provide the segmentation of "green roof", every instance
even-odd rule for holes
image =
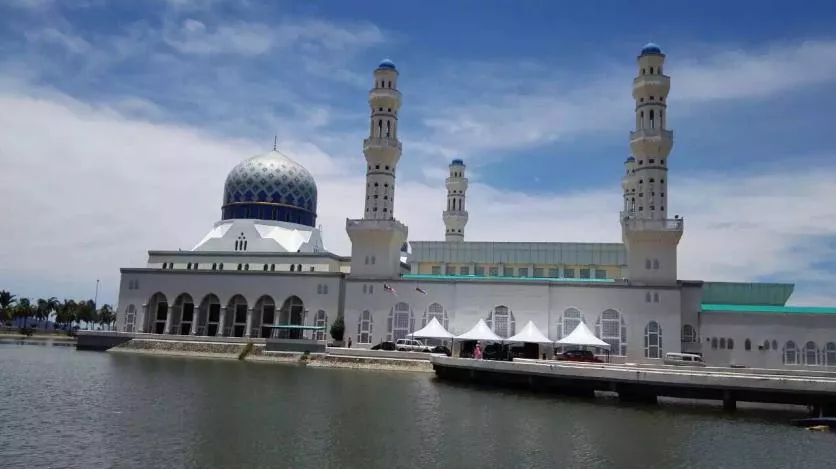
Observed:
[[[772,283],[715,282],[704,282],[702,289],[702,302],[710,304],[741,305],[759,305],[784,306],[794,290],[794,284]]]
[[[836,314],[836,307],[813,307],[791,306],[753,305],[725,304],[701,304],[702,311],[707,312],[735,312],[758,313],[800,314]]]
[[[614,283],[616,279],[607,278],[603,279],[585,278],[564,278],[542,277],[517,277],[495,276],[456,275],[407,274],[404,274],[400,277],[405,280],[429,280],[452,281],[473,281],[473,280],[509,282],[520,282],[520,281],[549,283],[554,282],[596,283]]]

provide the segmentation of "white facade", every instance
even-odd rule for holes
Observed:
[[[362,218],[346,220],[346,229],[353,245],[350,258],[327,253],[316,224],[316,187],[310,174],[276,150],[241,163],[227,180],[222,220],[190,251],[150,251],[146,267],[123,269],[117,314],[119,328],[129,332],[248,337],[270,337],[274,326],[329,326],[339,315],[345,319],[346,337],[359,347],[404,337],[434,317],[455,335],[467,331],[481,318],[501,337],[511,337],[530,320],[554,341],[568,335],[581,320],[626,361],[657,360],[667,352],[702,352],[710,364],[761,366],[836,366],[836,308],[796,308],[784,306],[793,289],[791,284],[759,284],[682,281],[677,278],[677,247],[685,225],[681,217],[668,218],[668,170],[673,134],[666,128],[666,105],[671,79],[663,73],[665,57],[657,46],[648,43],[638,58],[638,75],[633,82],[637,126],[630,136],[631,155],[621,182],[625,200],[620,215],[624,243],[509,243],[464,241],[467,181],[463,160],[453,160],[446,183],[445,241],[407,241],[408,228],[394,218],[396,172],[402,149],[397,130],[401,100],[396,67],[387,59],[376,69],[369,97],[371,112],[369,137],[363,141],[366,161],[366,199]],[[327,340],[328,332],[290,329],[281,329],[283,335]],[[248,187],[251,172],[274,172],[258,187]]]

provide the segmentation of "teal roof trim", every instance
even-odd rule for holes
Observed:
[[[814,307],[792,306],[747,305],[727,304],[701,304],[702,311],[707,312],[732,312],[755,313],[799,314],[836,314],[836,307]]]
[[[757,305],[784,306],[794,291],[794,285],[785,283],[755,283],[733,282],[704,282],[702,289],[702,302],[709,304],[740,305]]]
[[[441,275],[419,274],[405,274],[400,277],[404,280],[428,280],[451,281],[479,281],[520,282],[530,282],[555,283],[561,282],[574,283],[615,283],[615,279],[609,278],[604,279],[582,278],[563,278],[541,277],[517,277],[495,276],[457,275]]]

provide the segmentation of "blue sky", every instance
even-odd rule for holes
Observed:
[[[320,217],[330,249],[348,254],[342,219],[362,212],[362,140],[368,128],[367,92],[373,67],[386,56],[398,65],[404,102],[400,120],[403,145],[396,216],[409,224],[412,239],[441,239],[445,166],[453,156],[466,159],[470,179],[468,240],[618,241],[619,181],[633,119],[630,92],[637,52],[650,40],[663,46],[672,83],[668,116],[676,141],[670,160],[670,207],[688,220],[681,248],[680,278],[796,282],[798,303],[836,303],[836,150],[832,132],[836,108],[836,7],[826,2],[753,2],[546,2],[457,1],[441,9],[419,2],[291,2],[200,0],[115,1],[9,0],[0,9],[0,105],[13,111],[0,118],[0,161],[8,170],[0,176],[0,196],[21,202],[0,208],[3,218],[19,220],[0,249],[0,286],[34,296],[82,296],[101,277],[104,298],[116,298],[119,267],[142,265],[146,249],[190,248],[218,217],[223,177],[236,162],[269,148],[276,133],[283,149],[313,171],[320,188]]]

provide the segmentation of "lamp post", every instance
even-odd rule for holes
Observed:
[[[93,314],[95,315],[96,314],[98,310],[97,305],[97,300],[100,280],[96,278],[96,285],[94,299],[94,309]],[[88,323],[88,327],[90,326]]]

